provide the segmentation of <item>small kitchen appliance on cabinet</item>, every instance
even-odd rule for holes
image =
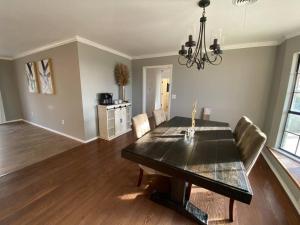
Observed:
[[[98,96],[98,104],[101,105],[112,105],[113,103],[113,94],[111,93],[99,93]]]

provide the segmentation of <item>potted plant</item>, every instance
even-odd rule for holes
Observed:
[[[119,98],[123,100],[123,101],[127,100],[125,98],[125,86],[128,84],[129,80],[129,71],[127,65],[121,64],[117,64],[115,67],[115,75],[116,81],[119,86]]]

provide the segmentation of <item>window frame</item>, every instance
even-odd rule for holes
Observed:
[[[279,149],[290,155],[299,159],[300,159],[300,156],[297,155],[297,152],[300,151],[300,148],[298,151],[298,149],[300,142],[300,134],[297,134],[286,129],[288,118],[290,114],[299,116],[300,118],[300,112],[294,111],[292,110],[292,106],[295,94],[300,93],[300,91],[296,91],[295,89],[297,84],[298,77],[300,80],[300,70],[299,72],[300,66],[300,54],[298,54],[297,58],[297,62],[294,80],[293,81],[293,86],[291,94],[292,95],[290,99],[287,115],[285,119],[284,128],[282,133],[281,138]],[[285,133],[289,133],[298,137],[297,145],[294,153],[291,152],[283,148],[282,149],[282,145]]]

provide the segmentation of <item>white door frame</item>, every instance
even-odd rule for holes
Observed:
[[[142,112],[145,113],[146,113],[146,70],[150,68],[171,69],[170,70],[170,79],[169,96],[169,104],[168,115],[168,119],[170,119],[171,106],[171,102],[172,84],[173,66],[173,64],[166,64],[168,65],[163,65],[147,66],[143,66],[143,80],[142,103]]]
[[[0,124],[6,122],[5,112],[4,107],[3,101],[1,93],[1,90],[0,92]]]

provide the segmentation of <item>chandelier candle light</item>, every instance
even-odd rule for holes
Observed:
[[[207,19],[205,15],[205,8],[210,5],[210,0],[200,0],[198,4],[203,9],[203,13],[200,19],[200,29],[197,44],[193,39],[192,35],[189,35],[188,40],[184,45],[182,45],[179,51],[179,56],[178,61],[180,65],[186,65],[186,67],[190,68],[194,65],[196,65],[198,70],[204,69],[205,63],[207,62],[212,65],[219,65],[222,61],[222,51],[218,43],[218,39],[216,37],[213,41],[213,44],[209,46],[210,54],[209,56],[206,46],[205,33],[205,26]],[[187,47],[187,51],[186,48],[184,48]]]

